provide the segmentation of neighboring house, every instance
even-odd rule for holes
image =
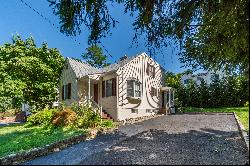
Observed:
[[[84,62],[66,57],[65,65],[61,74],[60,83],[59,102],[65,102],[67,106],[75,102],[83,102],[89,99],[101,106],[103,111],[109,114],[113,120],[117,121],[155,114],[160,111],[166,113],[169,108],[173,108],[174,102],[173,104],[174,93],[173,89],[169,87],[164,87],[164,69],[156,62],[145,53],[143,53],[131,58],[124,57],[119,61],[104,68],[100,69],[95,68]]]
[[[224,72],[220,71],[209,71],[205,73],[201,73],[195,74],[196,75],[190,73],[186,74],[183,74],[181,78],[181,83],[185,85],[187,85],[188,84],[190,80],[192,80],[198,85],[200,85],[202,80],[207,84],[211,84],[213,80],[214,79],[216,78],[221,79],[225,76],[227,75]]]

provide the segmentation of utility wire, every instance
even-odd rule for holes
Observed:
[[[46,21],[57,29],[58,29],[61,34],[60,29],[60,28],[53,23],[52,22],[51,20],[50,20],[42,14],[37,10],[35,9],[30,5],[24,1],[22,0],[20,0],[23,4],[32,10]],[[109,56],[115,60],[114,58],[102,44],[99,44],[102,46]],[[80,45],[82,44],[71,36],[69,37],[74,40],[74,41]]]

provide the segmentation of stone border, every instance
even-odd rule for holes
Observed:
[[[178,114],[192,114],[190,115],[195,114],[193,115],[198,114],[213,115],[232,115],[235,113],[231,112],[227,112],[229,113],[223,112],[184,112],[182,113],[175,113]]]
[[[93,139],[97,136],[102,135],[113,133],[113,131],[116,129],[112,128],[108,128],[101,131],[96,129],[94,129],[90,130],[90,132],[86,134],[83,134],[71,137],[67,139],[56,142],[42,147],[34,148],[30,150],[13,154],[8,155],[4,157],[0,158],[0,165],[16,165],[28,160],[34,159],[34,158],[42,156],[55,152],[59,151],[65,148],[76,144],[84,141]]]
[[[248,157],[249,155],[249,136],[245,130],[245,129],[241,122],[240,122],[238,117],[235,112],[233,112],[235,119],[236,120],[240,135],[244,141],[245,144],[247,148]]]
[[[154,115],[144,116],[140,117],[127,119],[122,121],[117,122],[118,124],[118,126],[127,125],[141,122],[147,120],[154,118],[160,117],[166,115],[164,114],[156,114]]]

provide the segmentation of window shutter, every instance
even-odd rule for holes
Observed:
[[[64,85],[62,85],[62,100],[64,100]]]
[[[155,78],[155,67],[153,67],[153,78]]]
[[[102,81],[102,97],[105,97],[105,81]]]
[[[69,100],[71,97],[71,83],[68,83],[68,87],[67,85],[68,91],[68,95],[67,96]]]
[[[112,96],[116,96],[116,78],[113,78],[112,81]]]
[[[149,63],[147,63],[146,72],[148,76],[149,74]]]

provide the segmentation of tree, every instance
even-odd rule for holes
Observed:
[[[56,93],[56,89],[58,84],[60,74],[64,63],[64,59],[57,49],[52,48],[48,48],[47,44],[44,42],[40,48],[36,47],[35,40],[31,37],[23,41],[19,35],[13,37],[13,44],[7,43],[1,46],[0,47],[0,97],[7,97],[12,99],[13,105],[15,107],[20,107],[21,102],[28,102],[30,105],[43,106],[46,104],[51,104],[51,102],[55,100]]]
[[[106,61],[107,56],[103,54],[103,52],[101,48],[97,45],[92,45],[86,49],[86,54],[85,52],[82,56],[84,60],[85,58],[89,64],[98,68],[101,68],[106,66],[109,65]]]
[[[81,32],[82,23],[90,29],[89,44],[95,44],[100,42],[103,37],[111,34],[111,29],[117,25],[117,21],[112,16],[109,11],[114,4],[119,4],[124,6],[124,12],[136,17],[133,24],[135,32],[133,40],[135,41],[140,37],[145,37],[145,44],[148,48],[149,54],[155,54],[159,49],[168,46],[173,41],[178,42],[182,49],[181,54],[181,61],[194,69],[201,67],[208,69],[218,69],[225,68],[230,72],[239,69],[243,73],[248,75],[249,67],[248,60],[249,62],[249,31],[249,0],[243,0],[177,0],[170,1],[164,0],[159,1],[155,0],[114,0],[110,1],[102,0],[97,1],[77,0],[48,0],[55,14],[59,16],[61,23],[61,31],[69,35],[75,35]]]

